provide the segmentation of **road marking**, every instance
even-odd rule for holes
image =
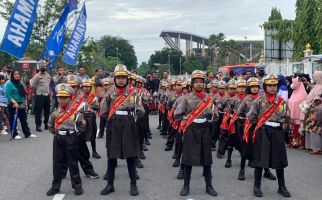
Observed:
[[[53,199],[54,200],[63,200],[65,196],[65,194],[56,194]]]

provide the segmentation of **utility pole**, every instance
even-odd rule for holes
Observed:
[[[181,56],[179,60],[180,64],[180,75],[182,75],[182,66],[181,62],[182,64]]]

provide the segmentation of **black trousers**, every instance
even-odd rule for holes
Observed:
[[[72,186],[74,189],[78,189],[82,187],[82,184],[79,172],[78,161],[79,154],[78,151],[78,143],[77,141],[78,139],[76,135],[70,135],[62,136],[57,134],[54,136],[53,145],[53,177],[52,188],[55,189],[60,189],[62,180],[63,175],[64,176],[63,172],[65,169],[66,165],[68,169],[69,168]]]
[[[211,165],[207,166],[203,166],[203,167],[205,182],[207,186],[212,185],[212,180]],[[190,181],[191,177],[192,166],[184,165],[184,186],[188,186],[190,185]]]
[[[224,155],[226,150],[227,150],[228,146],[229,138],[228,131],[224,130],[223,129],[219,136],[218,154]]]
[[[176,130],[175,133],[176,131],[175,147],[175,151],[174,149],[175,155],[177,155],[179,160],[180,160],[182,153],[183,143],[182,138],[182,134],[180,133]]]
[[[78,140],[78,160],[82,169],[86,175],[94,172],[94,169],[92,164],[89,159],[90,159],[90,154],[85,138],[84,140],[84,136],[81,134],[80,134],[77,136]],[[67,165],[65,165],[63,170],[62,173],[63,175],[67,173]]]
[[[176,132],[177,132],[171,125],[168,132],[167,140],[166,145],[167,146],[168,146],[172,148],[174,144],[176,136]]]
[[[134,157],[130,158],[126,158],[127,165],[128,171],[129,176],[131,181],[131,184],[135,185],[136,183],[136,162],[135,164],[136,158]],[[115,169],[117,165],[117,159],[108,159],[107,163],[108,167],[107,171],[108,181],[107,179],[108,183],[109,184],[113,185],[114,184],[115,174]]]
[[[50,95],[46,96],[38,95],[36,95],[34,101],[35,108],[34,106],[35,117],[36,127],[41,127],[41,122],[42,112],[44,109],[44,123],[46,127],[49,119],[50,111]]]
[[[103,137],[104,135],[104,131],[106,126],[107,120],[107,118],[105,117],[100,117],[99,133],[99,136]]]
[[[161,129],[162,135],[167,135],[168,127],[169,129],[169,120],[168,122],[167,116],[168,110],[166,110],[164,114],[162,116],[162,131]]]
[[[263,168],[257,167],[255,167],[254,174],[254,185],[259,187],[260,185],[261,187],[261,181]],[[285,187],[284,168],[283,170],[283,168],[281,169],[276,169],[276,173],[278,181],[279,188],[280,187]]]
[[[27,115],[26,110],[21,108],[20,110],[19,108],[17,115],[18,113],[17,118],[19,118],[21,125],[23,133],[26,138],[28,138],[31,134],[28,124],[27,119]],[[9,112],[9,116],[10,126],[11,131],[14,130],[12,136],[13,138],[18,135],[17,128],[16,130],[17,124],[17,122],[15,127],[11,127],[13,126],[14,116],[16,111],[12,104],[9,104],[8,108]]]

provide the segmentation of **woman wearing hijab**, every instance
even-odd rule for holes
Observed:
[[[26,101],[25,85],[21,82],[21,77],[19,71],[15,70],[11,72],[10,82],[7,83],[6,88],[6,95],[9,104],[8,107],[10,119],[10,123],[12,132],[12,138],[16,140],[20,140],[21,138],[18,134],[16,127],[17,124],[15,122],[15,127],[12,127],[13,125],[15,113],[17,112],[17,118],[19,118],[21,125],[23,133],[25,136],[25,138],[29,138],[27,137],[33,138],[37,137],[36,135],[32,134],[31,133],[27,122]]]
[[[307,99],[307,94],[303,83],[299,77],[294,77],[292,80],[291,88],[293,89],[293,92],[288,102],[288,104],[290,111],[290,116],[294,123],[291,136],[290,141],[291,146],[294,147],[304,148],[304,137],[299,133],[299,129],[301,125],[304,121],[305,115],[301,110],[299,106],[299,105]]]
[[[305,135],[305,148],[309,150],[310,154],[320,154],[322,150],[322,135],[321,126],[322,128],[320,121],[322,122],[322,115],[321,117],[322,109],[322,105],[321,107],[322,99],[321,94],[320,96],[316,96],[313,101],[310,108],[309,107],[304,127],[306,128],[304,129]]]
[[[317,96],[322,94],[322,71],[315,71],[313,75],[313,80],[315,84],[315,85],[310,92],[307,99],[307,102],[311,103],[313,99]]]

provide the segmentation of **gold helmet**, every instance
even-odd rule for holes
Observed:
[[[221,80],[222,81],[218,81],[218,88],[222,89],[226,89],[227,87],[227,83],[226,82]]]
[[[89,79],[87,79],[83,81],[82,86],[83,87],[92,87],[92,81]]]
[[[80,86],[81,82],[81,81],[78,76],[74,75],[68,75],[67,78],[67,83],[71,86]]]
[[[266,76],[263,78],[263,80],[266,85],[278,85],[278,76],[275,74],[270,74]]]
[[[58,84],[55,88],[56,96],[59,97],[69,97],[76,92],[74,90],[69,84],[62,83],[60,84]]]
[[[114,75],[115,77],[120,76],[128,76],[129,73],[125,65],[121,64],[120,64],[116,66],[114,71]]]
[[[259,79],[255,77],[252,77],[248,79],[247,82],[247,86],[251,87],[252,86],[260,86]]]
[[[237,86],[237,82],[233,79],[231,80],[227,83],[227,87],[230,88],[235,88],[236,90]]]
[[[247,84],[246,80],[242,79],[239,79],[237,82],[237,87],[246,87],[247,85]]]
[[[196,78],[205,79],[206,77],[205,72],[204,72],[200,70],[197,70],[193,71],[191,76],[191,80]]]

